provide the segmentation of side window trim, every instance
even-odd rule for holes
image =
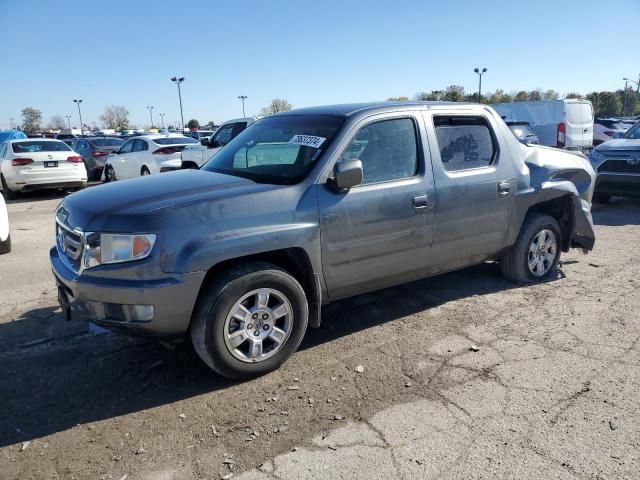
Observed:
[[[437,154],[438,162],[443,172],[448,176],[452,178],[459,176],[463,176],[475,173],[482,173],[493,170],[498,166],[500,155],[500,145],[498,141],[494,127],[490,119],[483,113],[478,114],[450,112],[433,112],[428,122],[433,129],[435,144],[435,150]],[[434,121],[436,117],[476,118],[481,118],[484,122],[489,132],[491,138],[493,149],[492,161],[489,164],[476,167],[472,167],[458,170],[448,170],[445,166],[445,162],[442,161],[440,146],[437,136],[437,127]]]
[[[361,124],[354,129],[345,145],[340,151],[336,163],[340,162],[344,153],[361,130],[375,124],[390,121],[407,119],[412,120],[416,151],[416,171],[413,175],[406,177],[395,178],[356,185],[351,189],[360,189],[380,185],[392,183],[402,183],[420,177],[424,174],[424,160],[423,149],[418,121],[418,119],[412,115],[403,114],[405,115],[397,115],[387,117],[373,118]]]

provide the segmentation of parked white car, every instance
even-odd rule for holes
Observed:
[[[7,207],[5,203],[4,196],[0,193],[0,255],[8,253],[11,251],[11,243],[10,230]]]
[[[200,144],[188,147],[182,151],[181,157],[185,168],[199,168],[205,163],[219,150],[228,143],[257,119],[257,117],[246,117],[227,121],[219,127],[210,139],[204,140]]]
[[[128,140],[115,152],[110,155],[106,160],[102,176],[102,180],[106,182],[160,173],[180,169],[181,165],[181,151],[189,146],[199,145],[198,141],[192,138],[177,134],[157,134],[141,137],[135,137]]]
[[[594,116],[591,102],[579,99],[565,99],[544,101],[503,103],[492,105],[505,121],[527,121],[538,137],[541,145],[550,146],[572,150],[589,151],[593,148],[593,138]]]
[[[87,181],[87,172],[82,157],[75,152],[65,142],[55,139],[34,138],[30,139],[12,140],[3,143],[0,147],[0,178],[4,195],[8,199],[16,198],[18,192],[47,188],[80,189],[85,188]]]
[[[625,124],[622,120],[616,119],[600,119],[596,118],[594,122],[594,131],[593,145],[597,146],[607,141],[617,138],[629,129],[631,125]]]

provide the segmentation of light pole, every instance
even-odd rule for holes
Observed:
[[[14,118],[10,118],[10,128],[13,129],[14,127]]]
[[[161,121],[162,129],[164,129],[164,119],[165,113],[160,113]]]
[[[625,82],[629,82],[635,84],[637,88],[636,93],[640,93],[640,75],[639,73],[638,81],[636,81],[632,79],[624,77],[623,79]]]
[[[81,104],[83,100],[81,99],[74,99],[73,102],[77,104],[81,128],[81,138],[84,134],[83,133],[83,125],[81,113],[80,104]]]
[[[245,95],[242,95],[238,96],[238,100],[239,98],[242,102],[243,118],[246,118],[245,109],[245,101],[248,97]]]
[[[483,67],[481,71],[480,69],[475,67],[474,72],[479,75],[479,81],[478,98],[478,102],[480,102],[482,97],[481,90],[482,92],[482,75],[487,72],[487,68]]]
[[[154,128],[153,123],[153,119],[152,112],[154,107],[152,106],[148,106],[146,107],[149,111],[151,123],[151,128]]]
[[[71,115],[65,115],[66,119],[67,118],[69,129],[71,132],[71,122],[70,124]]]
[[[172,76],[171,81],[177,84],[178,90],[180,107],[181,119],[181,132],[184,132],[184,125],[185,127],[184,121],[183,110],[181,96],[181,89],[180,84],[186,79],[183,77],[173,77]]]

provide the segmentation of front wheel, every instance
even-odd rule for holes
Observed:
[[[105,183],[112,182],[117,180],[114,168],[110,165],[105,166]]]
[[[548,215],[535,213],[528,215],[522,227],[515,244],[501,258],[501,269],[504,276],[508,279],[517,283],[531,283],[550,279],[555,275],[560,257],[562,240],[559,224],[554,218]]]
[[[256,262],[238,265],[231,268],[203,287],[196,306],[190,329],[192,341],[196,352],[207,365],[221,375],[230,378],[241,379],[254,377],[278,368],[298,347],[306,331],[308,320],[308,305],[305,293],[298,281],[287,272],[272,264]]]

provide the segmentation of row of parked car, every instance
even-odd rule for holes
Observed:
[[[82,189],[89,180],[115,181],[187,168],[200,168],[219,150],[257,120],[256,116],[227,121],[214,132],[208,131],[194,132],[189,136],[173,133],[143,134],[125,137],[71,137],[60,140],[44,138],[36,139],[15,138],[0,144],[1,182],[5,198],[15,198],[18,192],[42,188]],[[598,202],[607,202],[612,195],[631,195],[636,193],[640,182],[640,147],[637,142],[640,132],[635,119],[593,119],[591,102],[575,99],[499,104],[494,107],[515,136],[523,143],[551,146],[581,151],[588,155],[600,175],[594,199]]]

